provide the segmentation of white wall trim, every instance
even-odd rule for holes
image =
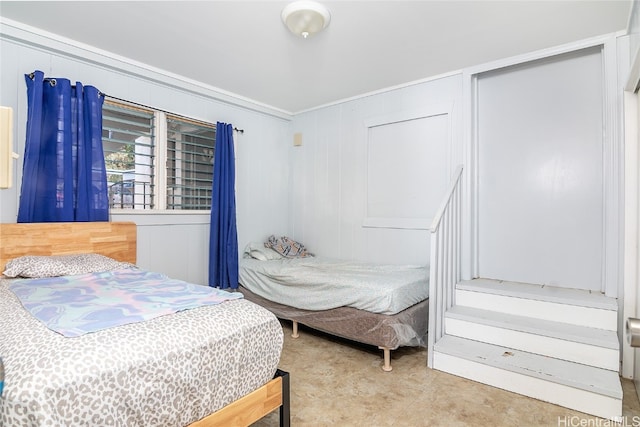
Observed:
[[[114,71],[122,72],[167,86],[176,88],[221,102],[284,119],[291,120],[292,113],[259,102],[170,72],[101,49],[30,26],[0,16],[0,39],[50,52],[98,67]]]
[[[620,36],[627,36],[631,34],[634,28],[634,24],[636,23],[638,4],[638,0],[631,0],[631,5],[628,16],[625,30],[620,31]]]
[[[640,51],[636,52],[631,68],[629,72],[628,78],[624,88],[625,91],[633,93],[639,81],[634,79],[640,78],[640,58],[637,57],[640,56]]]
[[[324,109],[328,107],[339,105],[376,95],[382,94],[409,87],[431,82],[457,75],[462,74],[461,69],[413,81],[365,93],[351,97],[339,100],[325,104],[292,113],[295,115],[306,113],[318,110]]]
[[[168,226],[179,225],[209,225],[210,221],[210,211],[170,211],[157,211],[150,215],[148,211],[141,210],[139,211],[118,211],[112,210],[110,213],[110,221],[129,221],[134,222],[140,226],[144,226],[151,225],[155,226],[164,225]]]
[[[629,52],[632,60],[624,87],[624,136],[625,144],[624,163],[625,167],[624,186],[624,270],[623,274],[624,292],[621,321],[623,325],[627,318],[637,316],[638,312],[637,301],[638,301],[640,264],[640,254],[638,246],[640,238],[639,222],[638,218],[640,214],[640,180],[638,171],[640,158],[638,152],[638,146],[640,127],[638,120],[639,97],[635,90],[640,78],[640,48],[635,52]],[[636,350],[629,345],[625,336],[623,334],[621,347],[622,353],[622,370],[621,375],[626,378],[635,378],[636,385],[640,385],[640,379],[635,376],[640,369],[634,365],[640,357],[636,357]]]
[[[379,228],[396,229],[419,230],[429,230],[433,218],[388,218],[368,217],[368,216],[364,218],[362,226],[366,228]]]
[[[608,42],[614,41],[619,33],[611,33],[549,48],[498,60],[464,69],[464,75],[474,75],[507,67],[546,58],[552,57],[558,55],[592,47],[603,45]]]
[[[452,104],[433,104],[420,109],[394,113],[371,117],[364,120],[364,124],[367,129],[373,127],[396,123],[412,120],[450,114],[452,110]]]
[[[479,248],[479,214],[478,195],[479,191],[478,160],[478,154],[477,85],[477,74],[473,74],[467,70],[463,76],[463,116],[464,126],[463,145],[465,152],[465,167],[467,171],[465,183],[466,190],[463,195],[467,209],[467,214],[463,216],[463,257],[462,280],[468,280],[479,277],[479,258],[478,254]]]
[[[622,324],[630,317],[636,317],[636,308],[638,277],[638,215],[640,215],[638,208],[638,115],[638,95],[631,92],[625,91],[625,142],[625,216],[624,225],[625,229],[624,240],[625,249],[624,254],[625,263],[624,274],[624,297],[622,309]],[[622,336],[622,377],[629,378],[634,378],[634,350],[627,342],[626,337]]]
[[[602,45],[603,69],[603,98],[604,114],[603,120],[604,132],[603,139],[604,145],[603,186],[603,239],[604,247],[602,264],[603,278],[603,285],[602,292],[611,297],[621,297],[622,283],[624,220],[624,189],[623,185],[624,167],[623,159],[624,150],[617,119],[620,115],[618,75],[617,46],[616,36],[611,36],[604,39]]]

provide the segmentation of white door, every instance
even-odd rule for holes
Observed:
[[[604,204],[603,157],[603,55],[599,47],[478,74],[477,83],[478,201],[478,277],[601,291],[603,287],[603,208]]]

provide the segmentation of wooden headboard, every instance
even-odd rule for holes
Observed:
[[[61,255],[83,253],[98,253],[120,261],[136,263],[137,248],[136,243],[136,224],[132,222],[81,222],[59,223],[52,222],[48,223],[8,223],[0,224],[0,275],[8,261],[19,256],[28,255]]]

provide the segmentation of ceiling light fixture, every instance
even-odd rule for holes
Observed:
[[[328,9],[318,2],[307,0],[298,0],[287,5],[282,11],[281,18],[290,31],[296,35],[307,38],[322,30],[327,27],[330,21],[330,14]]]

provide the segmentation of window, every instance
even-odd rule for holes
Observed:
[[[186,209],[195,210],[210,209],[212,193],[212,175],[215,145],[215,126],[172,116],[167,116],[167,209]]]
[[[114,209],[154,209],[154,204],[154,125],[154,112],[111,102],[105,102],[103,106],[103,145],[109,190],[110,207]]]
[[[107,100],[103,107],[103,144],[109,189],[110,207],[114,209],[150,210],[155,209],[186,210],[209,210],[211,206],[211,196],[215,142],[215,125],[135,105]]]

